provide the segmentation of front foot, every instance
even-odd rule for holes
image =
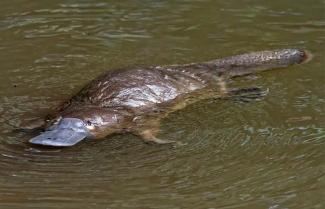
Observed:
[[[187,144],[179,141],[171,140],[170,140],[155,138],[153,138],[148,140],[147,138],[145,141],[145,143],[148,143],[152,142],[158,144],[170,144],[174,146],[174,147],[183,146]]]
[[[155,138],[145,139],[143,140],[146,142],[153,142],[159,144],[166,144],[177,143],[177,141],[171,140],[162,139],[154,137]]]
[[[186,145],[183,143],[178,141],[163,139],[157,138],[154,133],[154,131],[150,130],[146,130],[144,131],[143,131],[139,134],[144,141],[144,142],[148,143],[152,142],[158,144],[175,144],[173,145],[181,146]]]

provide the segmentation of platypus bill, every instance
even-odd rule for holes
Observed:
[[[165,117],[170,113],[199,100],[209,98],[229,98],[241,91],[226,88],[226,81],[234,77],[246,75],[270,69],[283,67],[308,61],[311,57],[310,53],[297,49],[281,49],[283,50],[263,51],[250,53],[214,60],[207,62],[182,65],[161,66],[110,71],[93,80],[67,102],[58,108],[44,123],[44,132],[28,141],[31,143],[42,145],[62,147],[71,146],[86,138],[103,138],[114,133],[131,133],[139,136],[147,142],[166,143],[171,143],[172,141],[157,138],[161,119]],[[258,92],[258,88],[248,88],[247,91],[253,90]]]

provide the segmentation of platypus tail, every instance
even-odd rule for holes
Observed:
[[[278,68],[286,67],[292,65],[307,62],[312,59],[312,54],[307,51],[299,49],[281,49],[279,50],[261,51],[243,54],[210,61],[206,63],[209,67],[215,69],[226,76],[232,77],[241,76],[271,69]]]

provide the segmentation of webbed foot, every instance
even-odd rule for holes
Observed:
[[[146,139],[145,140],[146,143],[151,142],[153,142],[157,144],[171,144],[175,146],[183,146],[187,144],[179,141],[171,140],[157,138],[155,137],[156,138]]]
[[[144,142],[148,143],[152,142],[158,144],[174,144],[178,146],[182,146],[186,144],[183,143],[178,141],[165,139],[161,139],[156,137],[155,134],[156,131],[148,129],[149,130],[145,130],[140,133],[139,134],[144,141]]]
[[[238,102],[243,102],[245,103],[253,101],[259,101],[261,100],[268,94],[269,90],[270,89],[265,89],[265,90],[258,87],[248,87],[250,88],[233,89],[228,92],[228,98]]]

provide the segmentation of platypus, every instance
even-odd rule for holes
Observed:
[[[28,141],[34,144],[62,147],[71,146],[86,138],[103,138],[115,133],[131,133],[141,137],[145,142],[154,142],[162,144],[175,142],[167,139],[161,139],[157,137],[159,131],[160,121],[170,113],[183,108],[187,105],[202,99],[211,98],[230,98],[242,90],[227,89],[226,83],[229,79],[271,69],[284,67],[305,62],[310,59],[311,54],[305,50],[295,49],[279,49],[281,50],[262,51],[243,54],[205,62],[180,65],[142,67],[131,69],[110,70],[90,82],[69,100],[62,105],[49,117],[45,119],[44,132]],[[258,88],[249,88],[243,91],[256,90]]]

